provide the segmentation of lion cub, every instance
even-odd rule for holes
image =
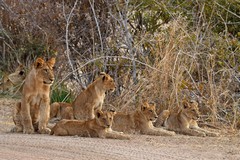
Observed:
[[[62,120],[59,122],[52,128],[51,135],[62,136],[72,136],[76,135],[84,137],[96,137],[103,138],[122,139],[130,139],[130,137],[120,132],[112,131],[111,126],[112,126],[113,118],[115,114],[115,111],[104,111],[96,110],[96,115],[94,119],[84,121],[82,120]]]
[[[50,111],[50,96],[49,98],[50,91],[50,87],[54,81],[54,73],[53,69],[55,62],[55,58],[51,58],[49,61],[45,61],[41,58],[37,58],[32,67],[30,71],[26,77],[25,82],[23,86],[21,102],[17,103],[13,111],[13,120],[16,126],[12,130],[12,132],[22,132],[26,134],[31,134],[37,131],[42,134],[50,133],[50,130],[47,125],[49,119]]]
[[[99,77],[91,84],[87,87],[88,88],[80,93],[72,104],[75,119],[84,120],[90,119],[94,118],[94,111],[97,110],[101,110],[103,102],[104,102],[105,96],[106,91],[114,91],[116,86],[115,87],[115,83],[112,77],[109,75],[103,72],[101,72]]]
[[[184,134],[188,135],[197,136],[219,136],[219,134],[205,130],[199,127],[197,123],[197,119],[199,118],[199,113],[198,104],[196,101],[192,101],[188,102],[184,100],[182,103],[183,105],[183,107],[177,110],[176,109],[169,111],[170,110],[165,110],[161,113],[160,114],[157,120],[154,125],[157,127],[163,126],[167,128],[166,129]]]
[[[0,82],[0,91],[5,91],[9,90],[11,92],[15,91],[15,87],[22,85],[26,76],[25,69],[25,67],[21,64],[20,64],[13,73],[10,74],[5,76],[2,78],[2,82]]]
[[[73,113],[73,109],[70,103],[60,102],[55,102],[51,104],[50,109],[50,121],[54,121],[52,122],[58,121],[62,119],[74,119]]]
[[[120,112],[115,115],[114,118],[113,127],[112,125],[113,130],[120,131],[126,133],[136,133],[141,132],[139,133],[149,135],[164,136],[172,136],[176,133],[159,128],[155,128],[152,123],[158,117],[155,111],[155,104],[150,104],[146,102],[142,104],[140,109],[136,109],[133,113],[122,113]]]

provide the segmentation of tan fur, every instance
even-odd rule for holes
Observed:
[[[25,71],[25,67],[21,64],[16,68],[15,72],[12,73],[3,77],[2,81],[0,85],[0,90],[3,91],[8,91],[6,90],[15,91],[13,90],[15,86],[19,86],[20,87],[24,80],[26,76]]]
[[[14,113],[13,118],[16,126],[11,130],[20,132],[23,131],[23,133],[30,134],[37,130],[41,133],[49,133],[50,129],[46,127],[49,119],[50,111],[50,99],[49,95],[50,91],[50,87],[54,80],[53,67],[55,63],[55,57],[46,62],[42,58],[38,58],[34,63],[31,70],[27,76],[24,84],[22,94],[21,103],[17,103],[15,110],[14,108]]]
[[[157,115],[155,111],[155,104],[150,104],[146,102],[141,105],[141,108],[135,110],[134,112],[130,113],[122,113],[120,112],[115,115],[114,119],[113,126],[112,125],[113,130],[120,131],[126,133],[137,133],[149,135],[164,136],[170,136],[175,135],[175,133],[170,131],[165,130],[160,128],[155,128],[152,123],[157,117]]]
[[[55,102],[51,104],[50,109],[50,120],[57,119],[57,120],[66,119],[74,119],[73,113],[73,109],[70,103],[60,102]]]
[[[99,77],[91,84],[88,87],[88,88],[80,93],[72,104],[73,109],[75,118],[81,120],[85,120],[94,118],[94,110],[100,110],[102,109],[102,105],[104,101],[105,96],[105,92],[111,90],[109,91],[113,91],[115,88],[115,84],[113,78],[109,77],[111,76],[105,73],[101,73]]]
[[[155,124],[153,124],[157,127],[163,126],[167,128],[166,129],[177,132],[183,134],[195,136],[219,136],[219,134],[205,130],[199,127],[197,123],[197,119],[199,118],[199,114],[198,103],[195,101],[193,101],[187,102],[185,99],[182,104],[183,104],[183,107],[179,109],[167,110],[165,110],[161,113],[160,114]]]
[[[12,130],[12,132],[22,132],[23,130],[21,122],[21,117],[20,112],[21,106],[21,102],[17,102],[16,106],[13,108],[13,119],[15,126]]]
[[[130,137],[120,132],[112,131],[111,127],[113,119],[115,112],[109,111],[103,111],[105,112],[100,111],[96,111],[96,115],[94,119],[83,121],[85,120],[62,120],[59,122],[52,128],[51,135],[62,136],[72,136],[76,135],[84,137],[97,137],[104,138],[123,139],[129,139]]]

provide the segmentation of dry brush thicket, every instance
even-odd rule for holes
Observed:
[[[129,110],[136,104],[147,99],[157,103],[159,112],[164,109],[180,105],[183,98],[196,99],[199,103],[202,114],[202,120],[219,124],[219,122],[232,128],[240,127],[239,111],[240,59],[239,49],[240,45],[239,36],[240,5],[236,0],[222,1],[224,0],[196,1],[165,1],[147,0],[143,1],[111,0],[57,0],[53,1],[41,0],[34,1],[0,0],[0,66],[1,72],[12,72],[19,62],[29,67],[37,56],[50,57],[57,56],[57,66],[55,71],[57,79],[53,89],[66,84],[75,93],[81,92],[96,76],[101,71],[107,71],[116,79],[117,89],[113,94],[109,94],[105,102],[111,107],[123,110]]]

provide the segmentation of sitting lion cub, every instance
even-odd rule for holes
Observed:
[[[32,67],[30,71],[26,77],[23,87],[21,102],[17,103],[13,111],[13,120],[16,126],[11,130],[14,132],[22,132],[28,134],[34,133],[36,130],[42,134],[50,133],[50,129],[46,127],[49,119],[50,111],[50,96],[49,98],[50,91],[50,87],[53,83],[54,79],[54,74],[53,69],[55,62],[55,58],[51,58],[49,61],[45,61],[41,58],[37,58]]]
[[[80,93],[72,104],[75,119],[84,120],[90,119],[94,118],[94,111],[97,110],[102,110],[102,105],[104,101],[106,91],[114,91],[115,89],[115,83],[113,79],[107,74],[103,72],[102,72],[98,78],[91,84],[87,87],[88,88]]]
[[[181,108],[178,110],[175,109],[170,111],[169,110],[165,110],[161,113],[160,114],[157,120],[154,125],[157,127],[163,126],[167,128],[166,129],[184,134],[188,135],[197,136],[218,136],[219,134],[205,130],[199,127],[197,123],[197,119],[199,118],[199,113],[198,104],[196,101],[192,101],[188,102],[184,100],[182,103],[183,104],[183,108]]]
[[[50,134],[52,135],[61,136],[72,136],[76,135],[84,137],[97,137],[104,138],[123,139],[130,139],[130,137],[120,132],[112,131],[112,129],[111,128],[115,111],[105,111],[103,112],[97,109],[96,114],[96,115],[94,119],[83,121],[85,120],[67,120],[65,119],[58,122],[52,129]]]
[[[155,128],[152,123],[158,117],[155,111],[155,104],[150,104],[146,102],[142,104],[140,109],[135,110],[133,113],[127,113],[127,114],[119,112],[114,116],[114,120],[112,128],[113,130],[120,131],[126,133],[136,133],[141,132],[139,133],[149,135],[164,136],[172,136],[176,133],[159,128]]]

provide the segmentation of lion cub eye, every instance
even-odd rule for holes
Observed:
[[[46,69],[44,69],[44,72],[47,73],[49,71]]]
[[[150,110],[148,111],[152,113],[154,111]]]

